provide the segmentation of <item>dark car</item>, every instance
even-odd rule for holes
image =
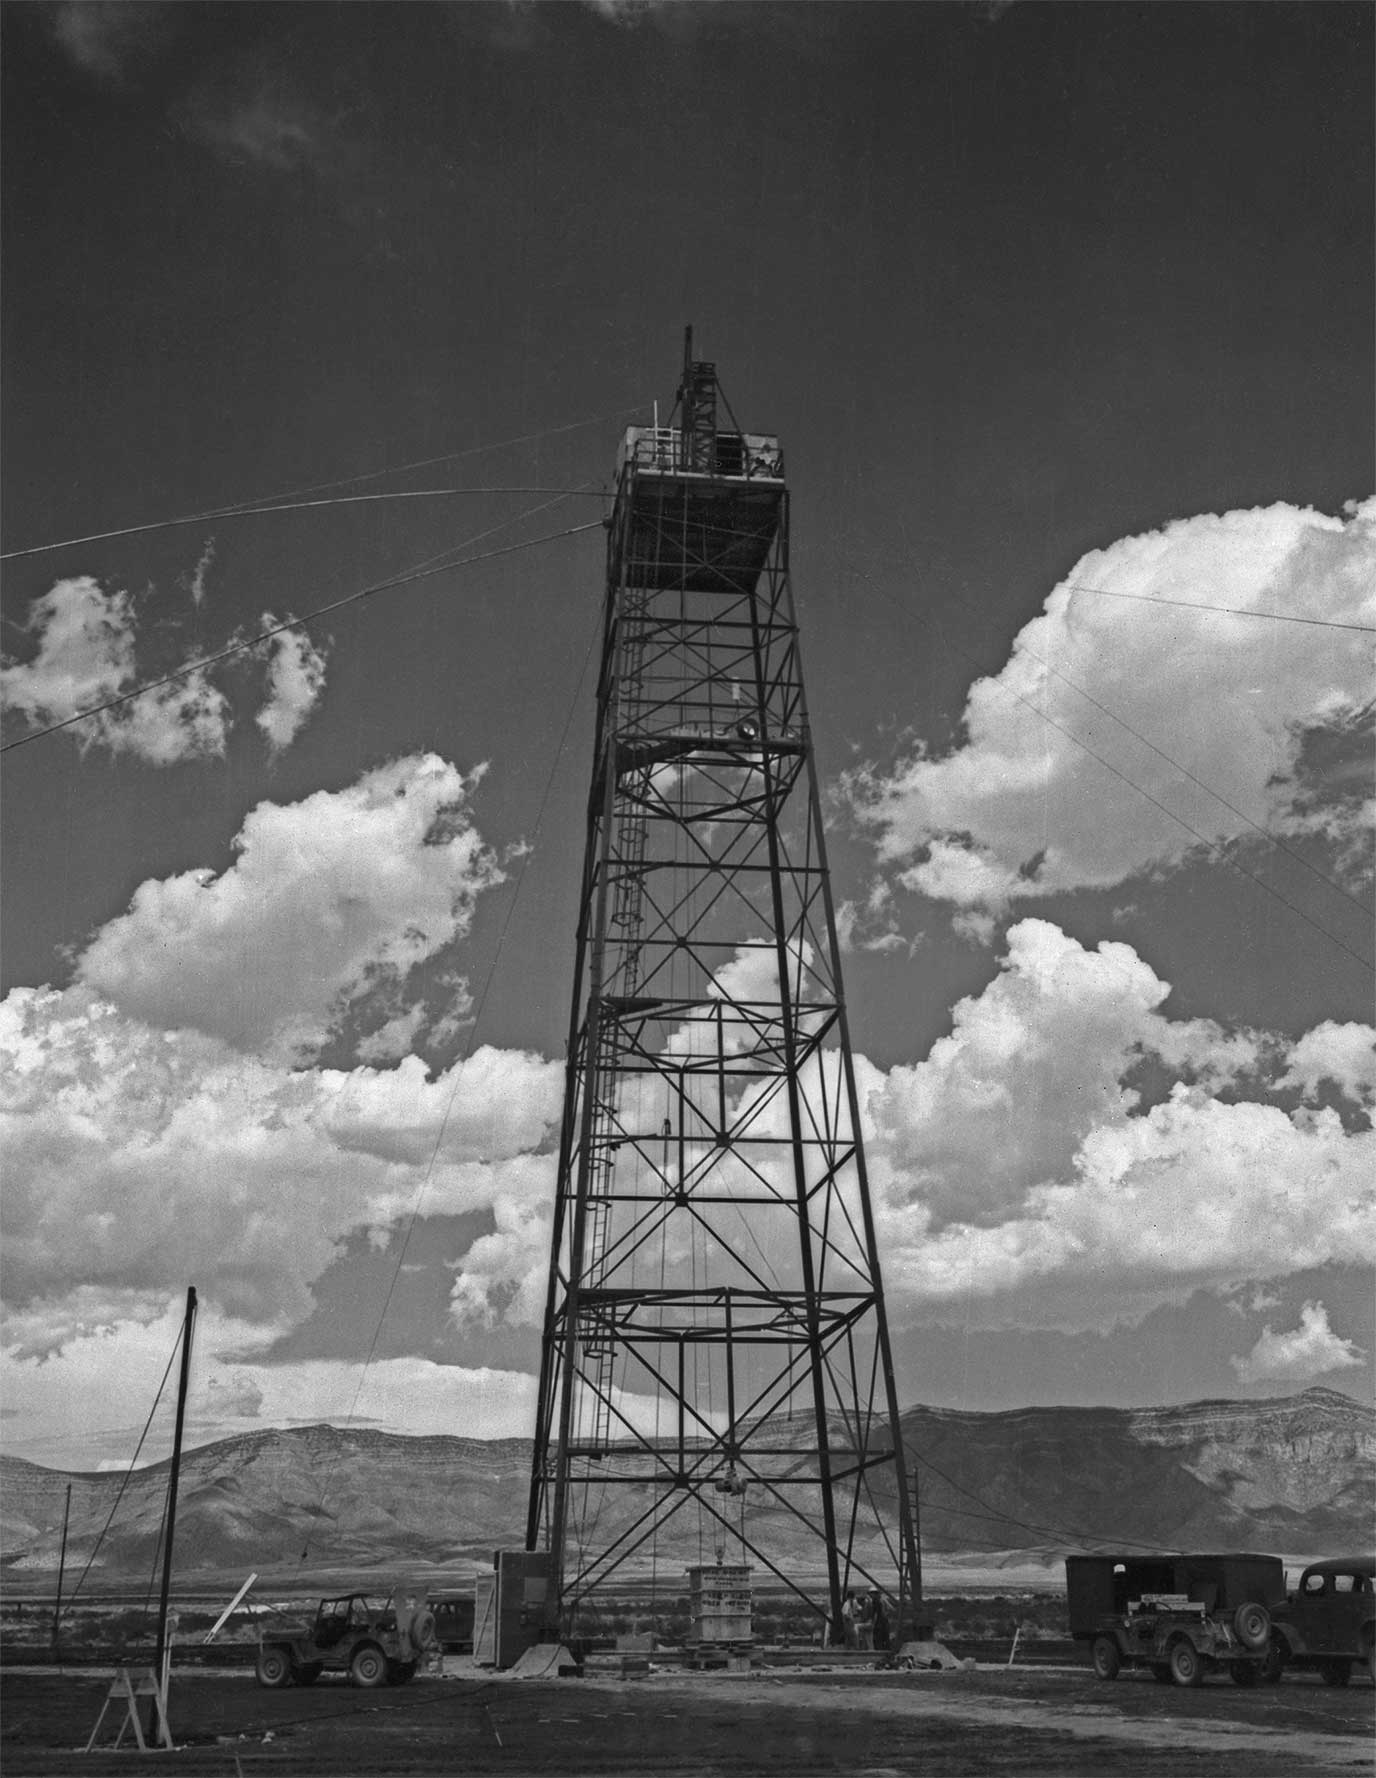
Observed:
[[[1209,1673],[1226,1671],[1236,1684],[1274,1683],[1280,1677],[1281,1663],[1272,1635],[1271,1610],[1285,1601],[1284,1568],[1279,1557],[1246,1553],[1221,1554],[1083,1555],[1066,1558],[1068,1612],[1071,1635],[1090,1644],[1092,1665],[1099,1679],[1113,1680],[1124,1667],[1149,1669],[1158,1680],[1193,1687]]]
[[[1285,1662],[1313,1668],[1328,1686],[1346,1685],[1356,1662],[1376,1681],[1376,1558],[1366,1556],[1329,1559],[1311,1564],[1303,1571],[1297,1588],[1274,1613],[1276,1640],[1282,1645]]]

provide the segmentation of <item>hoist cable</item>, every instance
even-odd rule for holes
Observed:
[[[604,491],[595,488],[510,487],[439,488],[328,496],[314,499],[285,501],[278,499],[267,503],[224,508],[209,512],[144,523],[0,553],[0,561],[8,561],[81,545],[232,518],[251,517],[352,504],[465,496],[546,494],[600,499],[609,498]]]
[[[37,546],[0,555],[0,560],[87,542],[107,539],[166,525],[200,523],[234,515],[247,509],[275,508],[327,490],[353,487],[391,475],[398,475],[479,456],[598,425],[644,411],[645,403],[606,414],[492,443],[446,453],[348,477],[341,477],[271,494],[256,496],[197,514]]]

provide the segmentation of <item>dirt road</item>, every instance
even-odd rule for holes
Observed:
[[[99,1712],[106,1682],[93,1676],[14,1673],[0,1676],[0,1740],[5,1778],[51,1778],[151,1772],[219,1778],[372,1778],[414,1778],[441,1773],[537,1778],[547,1775],[780,1775],[847,1774],[851,1778],[1217,1778],[1305,1778],[1306,1774],[1370,1772],[1374,1692],[1365,1680],[1334,1691],[1303,1675],[1274,1688],[1243,1691],[1219,1681],[1189,1692],[1134,1677],[1103,1685],[1080,1669],[887,1675],[869,1672],[692,1676],[659,1672],[644,1680],[521,1680],[492,1676],[418,1680],[404,1689],[367,1692],[323,1681],[311,1690],[263,1691],[246,1674],[175,1677],[170,1711],[178,1749],[170,1754],[80,1752]]]

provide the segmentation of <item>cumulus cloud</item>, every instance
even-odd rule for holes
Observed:
[[[1089,952],[1049,922],[1028,919],[1011,929],[1000,973],[981,995],[957,1003],[951,1034],[938,1040],[922,1063],[895,1067],[869,1105],[877,1139],[914,1204],[920,1204],[935,1228],[951,1220],[972,1225],[1001,1222],[1038,1186],[1070,1177],[1083,1143],[1097,1131],[1125,1126],[1139,1096],[1125,1078],[1145,1054],[1167,1055],[1176,1067],[1192,1066],[1228,1080],[1257,1060],[1257,1041],[1226,1035],[1209,1021],[1169,1022],[1158,1014],[1170,987],[1125,943],[1106,943]]]
[[[405,980],[406,973],[467,933],[477,895],[503,878],[471,820],[467,798],[475,780],[431,754],[393,761],[338,792],[321,791],[294,805],[260,804],[247,816],[235,843],[236,860],[219,875],[203,870],[141,885],[127,912],[102,928],[79,959],[77,976],[132,1018],[166,1029],[185,1027],[220,1037],[237,1048],[299,1058],[317,1050],[349,1009]]]
[[[24,628],[34,641],[30,658],[0,662],[0,705],[38,727],[67,721],[148,683],[152,689],[74,724],[71,733],[83,751],[96,746],[159,766],[224,754],[233,719],[228,700],[204,670],[186,671],[187,657],[141,666],[138,660],[138,627],[133,599],[125,590],[107,590],[89,575],[62,579],[32,603]],[[324,656],[303,635],[287,632],[273,639],[268,665],[266,700],[255,718],[274,753],[289,744],[318,702],[324,685]],[[200,606],[213,556],[213,539],[196,565],[188,584],[194,605]]]
[[[273,753],[279,752],[291,743],[314,709],[323,691],[325,676],[325,656],[302,630],[281,631],[271,640],[268,667],[268,693],[266,701],[255,717],[255,722],[264,734]],[[264,612],[261,627],[267,630],[278,622],[272,612]]]
[[[1073,889],[1114,885],[1144,870],[1177,864],[1198,844],[1234,841],[1254,831],[1321,833],[1351,865],[1353,833],[1368,818],[1369,768],[1352,770],[1370,751],[1359,738],[1370,713],[1369,663],[1363,635],[1328,626],[1376,624],[1376,500],[1340,518],[1286,505],[1182,520],[1084,556],[1017,638],[1004,670],[973,685],[966,704],[964,743],[940,757],[922,749],[892,770],[863,769],[847,779],[847,795],[901,886],[983,916],[983,932],[1011,902]],[[1304,626],[1187,608],[1197,604],[1321,620]]]
[[[1339,1337],[1330,1327],[1326,1307],[1320,1302],[1307,1302],[1302,1307],[1299,1326],[1287,1332],[1275,1333],[1268,1323],[1248,1354],[1229,1360],[1244,1385],[1273,1382],[1296,1383],[1362,1364],[1367,1355],[1350,1340]]]
[[[1312,1098],[1326,1081],[1355,1102],[1369,1108],[1376,1105],[1376,1045],[1371,1028],[1360,1024],[1326,1021],[1300,1038],[1291,1052],[1283,1084],[1298,1086]]]
[[[888,1286],[901,1312],[958,1300],[966,1312],[996,1322],[1105,1327],[1200,1286],[1217,1287],[1330,1262],[1356,1264],[1376,1262],[1376,1142],[1369,1129],[1347,1130],[1337,1110],[1304,1102],[1289,1113],[1272,1100],[1297,1081],[1293,1060],[1326,1048],[1302,1038],[1292,1049],[1270,1034],[1226,1032],[1209,1021],[1169,1021],[1159,1010],[1170,988],[1125,944],[1085,950],[1048,922],[1027,919],[1010,929],[1005,967],[985,991],[956,1005],[952,1031],[916,1066],[896,1068],[867,1095],[869,1146]],[[1136,1082],[1147,1062],[1169,1083],[1149,1104]]]
[[[25,627],[37,644],[30,660],[0,664],[0,702],[37,726],[63,722],[93,706],[121,695],[135,684],[135,621],[131,598],[123,591],[106,592],[90,575],[61,580],[32,604]],[[115,753],[131,753],[151,764],[167,765],[189,757],[223,754],[230,720],[227,701],[202,673],[193,673],[83,722],[74,732],[83,749],[100,744]]]
[[[6,707],[20,711],[37,722],[60,721],[93,704],[116,695],[133,679],[133,618],[129,596],[122,592],[106,594],[92,576],[81,576],[58,581],[31,605],[25,629],[37,639],[36,654],[24,664],[7,661],[0,668],[0,688]]]
[[[169,1278],[194,1279],[206,1298],[254,1327],[282,1329],[311,1312],[311,1286],[357,1230],[386,1230],[422,1203],[427,1215],[490,1209],[510,1194],[529,1195],[532,1171],[548,1173],[551,1163],[520,1158],[545,1144],[560,1103],[561,1069],[532,1054],[481,1050],[432,1079],[415,1057],[387,1071],[291,1070],[280,1062],[242,1055],[217,1036],[151,1027],[81,988],[14,990],[0,1007],[0,1136],[7,1156],[5,1301],[13,1316],[6,1343],[36,1358],[105,1327],[142,1321],[156,1312]]]

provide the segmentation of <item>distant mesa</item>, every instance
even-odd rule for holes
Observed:
[[[1318,1386],[1291,1397],[1258,1401],[1221,1400],[1142,1410],[1042,1407],[983,1414],[916,1406],[902,1415],[905,1442],[919,1460],[922,1541],[928,1562],[1047,1558],[1096,1542],[1178,1549],[1252,1549],[1299,1557],[1369,1549],[1376,1448],[1376,1409]],[[296,1564],[308,1544],[312,1566],[488,1565],[493,1548],[522,1542],[530,1442],[406,1436],[319,1425],[251,1433],[193,1450],[184,1459],[177,1523],[177,1571],[264,1570]],[[125,1476],[118,1473],[69,1474],[0,1456],[0,1559],[5,1573],[39,1575],[57,1567],[66,1485],[73,1483],[67,1571],[84,1567]],[[150,1572],[168,1472],[163,1463],[128,1478],[124,1502],[97,1556],[103,1582]],[[659,1561],[698,1560],[696,1525],[686,1525],[657,1551]],[[786,1556],[786,1518],[759,1505],[756,1521]],[[635,1516],[634,1490],[610,1490],[606,1511]]]

